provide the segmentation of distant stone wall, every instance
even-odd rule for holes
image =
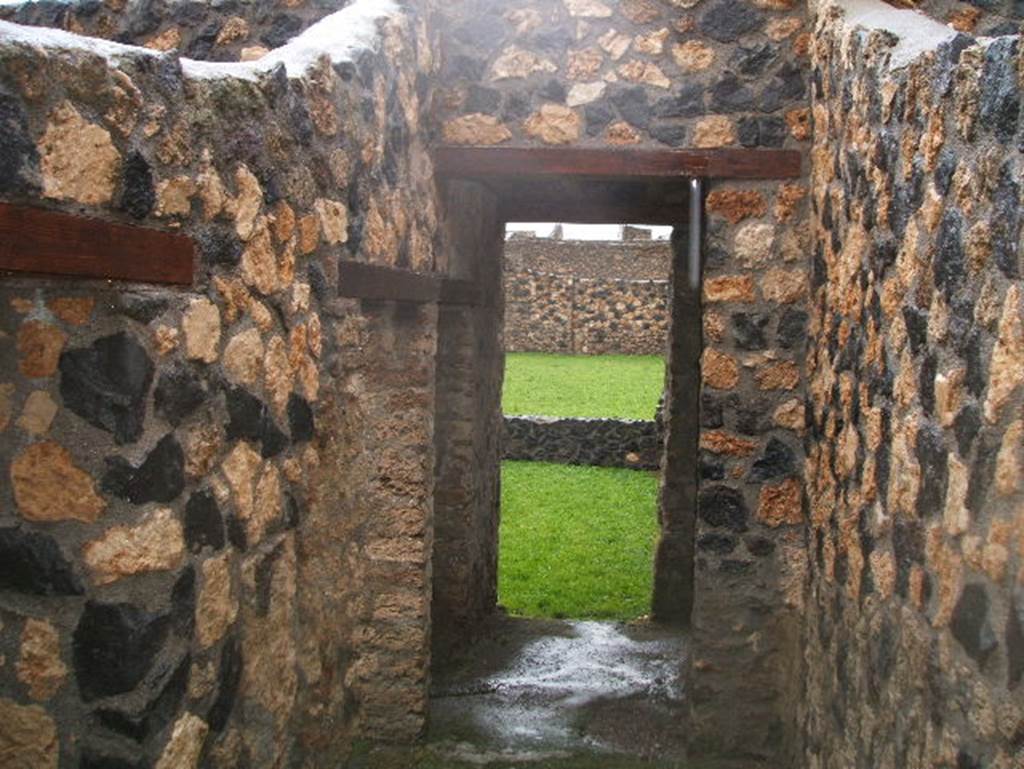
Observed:
[[[603,354],[663,354],[667,337],[668,281],[590,280],[569,276],[538,273],[506,275],[506,350],[510,352],[543,352],[596,355]]]
[[[662,441],[657,422],[651,421],[587,418],[560,418],[529,416],[505,416],[502,447],[504,459],[549,462],[577,465],[655,470],[659,468]]]
[[[507,273],[539,272],[560,275],[571,275],[586,279],[666,280],[669,274],[671,251],[667,241],[661,240],[584,241],[576,240],[563,240],[553,237],[525,237],[514,235],[505,243],[505,269]]]

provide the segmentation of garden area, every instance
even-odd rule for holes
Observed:
[[[499,601],[511,614],[532,617],[633,620],[649,611],[653,572],[653,554],[659,528],[656,515],[658,478],[654,472],[516,461],[503,463],[499,571]],[[512,353],[507,356],[503,402],[505,413],[566,417],[607,417],[652,420],[663,387],[664,361],[658,356],[570,356],[534,353]]]

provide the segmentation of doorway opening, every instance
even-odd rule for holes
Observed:
[[[473,178],[476,166],[445,182],[456,263],[448,266],[453,277],[474,282],[485,300],[474,307],[439,307],[435,461],[431,742],[520,755],[525,751],[636,753],[636,735],[646,733],[642,743],[674,760],[681,755],[686,704],[682,695],[687,643],[684,628],[692,602],[694,523],[696,505],[700,336],[699,259],[694,269],[690,234],[700,246],[702,190],[685,177],[648,178],[629,169],[580,175],[559,156],[550,155],[557,169],[530,173],[518,157],[507,172],[484,169],[485,178]],[[547,216],[573,225],[625,221],[661,226],[662,267],[660,287],[647,285],[644,297],[624,295],[638,286],[594,285],[540,273],[515,286],[508,281],[514,236],[506,240],[506,223],[543,221]],[[560,355],[564,362],[599,366],[589,377],[591,401],[616,401],[600,353],[613,353],[627,368],[645,360],[634,351],[655,358],[622,390],[635,401],[630,410],[544,414],[548,424],[638,416],[651,430],[625,447],[621,434],[613,462],[592,460],[600,430],[573,441],[535,441],[518,456],[523,414],[506,418],[505,411],[551,411],[527,406],[503,409],[504,402],[586,403],[588,392],[566,395],[569,386],[557,384],[558,360],[515,356]],[[595,535],[608,560],[566,545],[576,533]],[[576,486],[581,503],[575,516],[565,515],[565,487]],[[517,340],[545,340],[551,349],[516,349]],[[660,343],[644,348],[656,319],[664,331]],[[576,307],[589,289],[598,312]],[[588,381],[586,373],[568,371],[570,385]],[[512,598],[515,566],[519,566],[520,596]],[[518,565],[508,549],[521,534]],[[628,572],[640,578],[616,587],[615,581]],[[541,387],[519,387],[531,372]],[[536,513],[547,513],[548,530],[537,523]],[[616,522],[613,516],[631,507],[632,515]],[[697,227],[689,223],[695,201]]]
[[[664,396],[670,296],[671,228],[607,224],[509,223],[505,229],[503,271],[505,295],[502,482],[498,588],[500,607],[517,617],[633,621],[650,614],[655,548],[659,532],[657,505],[663,438],[659,411]]]

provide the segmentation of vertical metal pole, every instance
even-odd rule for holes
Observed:
[[[700,289],[701,279],[701,257],[703,234],[702,228],[703,220],[703,184],[701,178],[690,178],[689,222],[688,277],[690,289],[696,292]]]

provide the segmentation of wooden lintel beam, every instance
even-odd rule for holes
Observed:
[[[798,178],[802,170],[802,154],[795,150],[743,149],[649,150],[639,149],[614,150],[582,148],[532,148],[443,146],[433,150],[436,174],[444,178],[485,179],[489,177],[564,177],[627,180],[650,180],[691,177],[758,180]]]
[[[190,285],[193,281],[195,247],[192,239],[179,234],[141,227],[121,225],[102,220],[72,215],[40,208],[0,203],[0,271],[71,277],[165,284]]]
[[[339,294],[343,297],[382,301],[392,301],[424,304],[433,303],[459,305],[478,305],[482,299],[477,285],[469,281],[444,278],[440,276],[418,273],[408,270],[342,260],[339,264]]]

